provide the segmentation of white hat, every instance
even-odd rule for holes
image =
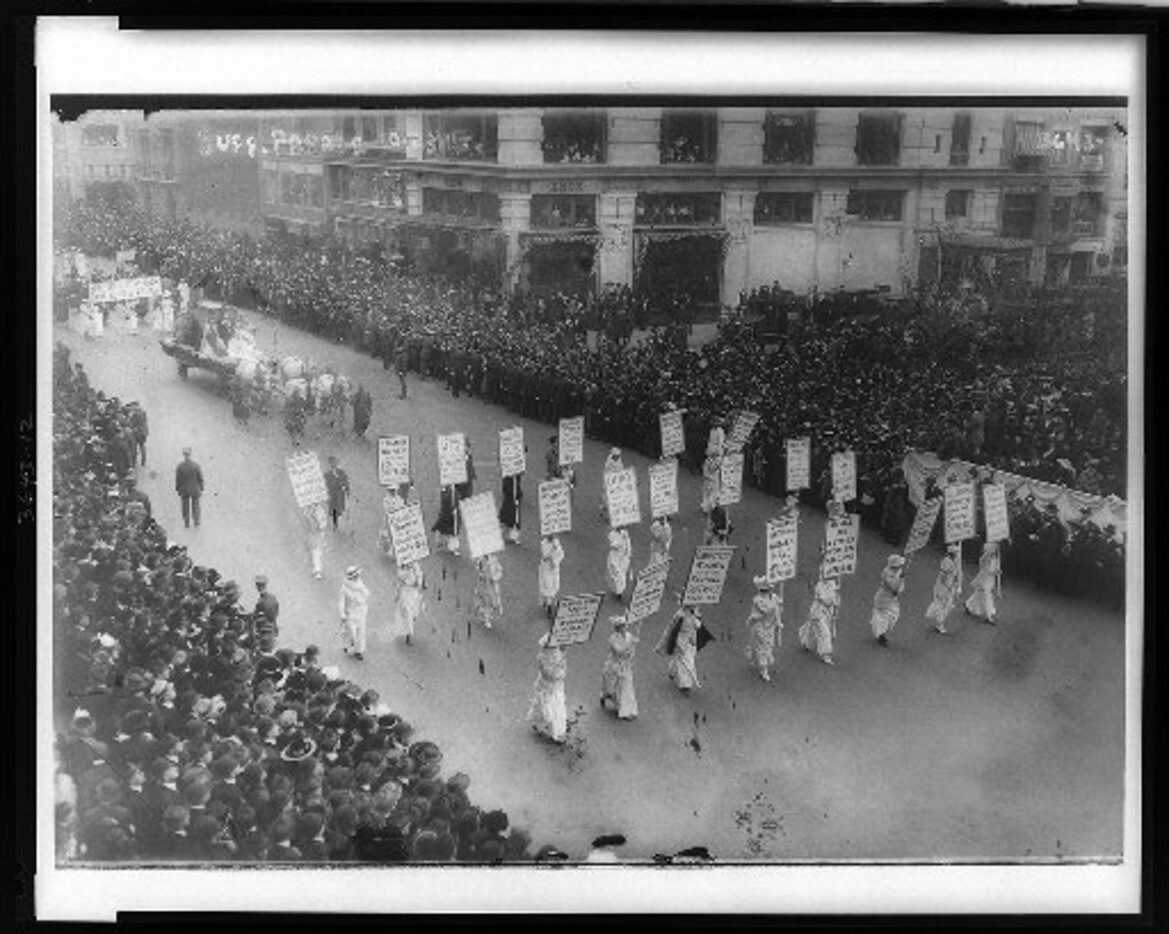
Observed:
[[[357,579],[360,574],[360,568],[356,566],[350,566],[346,571],[346,578],[352,580]]]
[[[621,456],[621,449],[615,446],[610,448],[609,457],[617,457]]]
[[[899,554],[891,554],[887,561],[887,565],[891,567],[898,567],[903,566],[906,562],[905,557]]]
[[[550,632],[542,635],[540,638],[538,643],[541,648],[548,648],[552,643],[552,636]]]
[[[611,625],[615,627],[618,626],[627,625],[628,621],[626,615],[611,615],[609,619]]]
[[[947,545],[947,549],[948,553],[957,555],[961,551],[961,546],[959,542],[955,542]]]
[[[771,589],[771,583],[766,575],[767,574],[755,576],[753,579],[754,586],[758,589]]]

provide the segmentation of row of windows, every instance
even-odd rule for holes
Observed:
[[[92,178],[132,178],[134,171],[134,167],[124,164],[113,164],[101,165],[87,164],[85,167],[85,176]]]
[[[265,203],[320,208],[324,208],[324,180],[323,175],[297,171],[286,166],[279,171],[272,169],[264,169],[261,173],[261,191],[262,199]]]

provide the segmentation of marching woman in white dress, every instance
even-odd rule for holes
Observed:
[[[668,516],[662,516],[653,520],[650,529],[651,538],[649,562],[650,565],[658,563],[668,558],[671,550],[673,531]]]
[[[774,592],[765,574],[754,578],[755,587],[759,591],[753,599],[750,615],[747,620],[749,637],[746,654],[749,663],[755,667],[764,681],[771,681],[771,669],[774,664],[776,647],[780,644],[782,632],[782,614],[783,606],[782,583],[778,594]]]
[[[900,612],[899,598],[904,588],[903,568],[905,564],[905,558],[899,554],[893,554],[888,558],[886,567],[882,572],[880,585],[874,597],[872,614],[870,620],[871,629],[879,644],[888,646],[888,634],[892,630],[899,618]]]
[[[988,541],[983,547],[979,563],[979,570],[972,582],[973,590],[965,603],[966,612],[980,618],[992,625],[996,625],[996,594],[1001,597],[1001,562],[998,543]]]
[[[701,687],[696,666],[697,652],[706,642],[713,638],[703,625],[697,608],[683,605],[678,611],[654,650],[668,656],[667,674],[683,694],[689,694],[692,689]]]
[[[932,622],[934,630],[942,634],[946,634],[945,622],[952,610],[961,591],[961,581],[960,544],[954,543],[947,546],[947,554],[943,557],[933,591],[933,598],[925,613],[926,619]]]
[[[608,653],[603,667],[601,702],[602,707],[616,713],[618,719],[627,720],[634,719],[638,712],[633,682],[633,660],[640,637],[640,622],[629,625],[625,616],[611,616],[610,622],[614,629],[608,640]]]
[[[821,576],[814,589],[813,601],[809,610],[809,616],[797,634],[805,651],[815,651],[826,664],[833,665],[833,646],[836,633],[836,619],[840,605],[840,586],[838,578],[827,578],[823,576],[823,566],[821,566]]]
[[[722,457],[721,453],[712,453],[708,452],[703,467],[703,476],[701,500],[701,511],[705,514],[709,514],[718,503],[721,483],[721,471]]]
[[[328,518],[324,503],[318,503],[304,509],[303,514],[306,547],[309,552],[314,579],[321,579],[323,575],[323,557],[326,541],[326,531],[328,523]]]
[[[551,633],[546,633],[539,640],[540,651],[537,659],[538,673],[534,688],[534,694],[526,717],[536,732],[549,738],[558,743],[565,743],[567,728],[567,714],[565,694],[566,664],[566,653],[563,647],[552,644]]]
[[[629,533],[625,528],[611,529],[608,534],[609,551],[607,558],[607,573],[609,590],[623,602],[631,562],[632,548]]]
[[[423,596],[424,578],[420,562],[416,561],[398,569],[399,586],[395,602],[393,624],[395,632],[404,636],[406,644],[410,645],[416,624],[423,607]]]
[[[479,558],[476,564],[477,570],[477,578],[473,594],[474,616],[482,622],[485,628],[489,629],[493,628],[493,619],[502,617],[502,606],[500,586],[503,571],[498,559],[493,553]]]
[[[538,587],[541,604],[549,618],[552,618],[558,598],[561,584],[560,566],[564,558],[564,550],[558,538],[550,535],[542,537],[541,546],[541,556],[538,567]]]

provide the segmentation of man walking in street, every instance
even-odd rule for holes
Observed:
[[[328,505],[334,531],[338,530],[339,519],[345,513],[347,500],[350,490],[348,478],[346,472],[339,467],[335,456],[329,455],[328,460],[329,468],[324,475],[328,496]]]
[[[135,461],[140,455],[140,466],[146,466],[146,443],[148,435],[148,421],[146,411],[136,402],[131,402],[129,414],[130,424],[135,443]]]
[[[258,637],[266,633],[278,638],[278,628],[279,602],[277,597],[268,590],[268,580],[266,576],[260,575],[255,578],[255,585],[259,595],[253,613],[255,627]]]
[[[176,467],[175,480],[175,488],[181,500],[182,514],[185,527],[189,528],[192,516],[196,529],[201,525],[200,500],[204,487],[204,478],[199,464],[191,459],[192,448],[183,448],[183,461]]]

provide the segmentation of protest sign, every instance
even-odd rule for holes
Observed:
[[[303,508],[328,501],[328,494],[319,459],[316,453],[311,451],[286,456],[286,466],[298,507]]]
[[[653,518],[675,514],[679,511],[679,502],[677,482],[678,464],[674,459],[667,462],[651,465],[649,469],[649,478],[651,513]]]
[[[851,451],[833,453],[831,458],[832,491],[834,497],[841,502],[846,502],[856,499],[857,495],[856,482],[856,464],[855,453]]]
[[[439,465],[439,478],[440,486],[444,487],[467,482],[465,439],[462,433],[437,436],[437,453]]]
[[[604,598],[603,594],[582,594],[584,595],[563,596],[559,600],[551,631],[551,644],[562,646],[585,643],[590,639]]]
[[[734,550],[734,546],[704,546],[696,547],[683,597],[682,603],[689,606],[717,604],[720,600]]]
[[[740,453],[728,453],[723,457],[720,468],[720,482],[718,499],[719,505],[730,505],[740,502],[742,497],[742,482],[744,463],[744,454]]]
[[[849,514],[844,516],[829,518],[827,523],[825,550],[822,562],[822,572],[825,577],[835,577],[855,573],[857,561],[857,549],[859,534],[859,515]]]
[[[568,466],[583,462],[584,420],[583,415],[572,418],[560,418],[559,423],[558,441],[559,447],[559,466]]]
[[[659,611],[668,575],[670,558],[668,558],[648,566],[638,573],[633,593],[631,597],[626,617],[627,621],[631,623],[652,616]]]
[[[976,497],[974,482],[948,484],[944,490],[944,517],[945,539],[947,544],[961,541],[974,537],[976,533]]]
[[[420,503],[407,505],[392,512],[388,518],[389,529],[398,567],[404,567],[411,563],[429,557],[430,551]]]
[[[766,528],[766,575],[769,582],[774,583],[791,579],[796,576],[798,535],[798,515],[793,513],[768,522]]]
[[[605,472],[604,477],[606,499],[611,527],[616,528],[640,523],[641,517],[635,470],[632,466],[620,470]]]
[[[109,280],[100,282],[91,282],[89,288],[89,301],[94,302],[109,302],[132,301],[160,296],[162,291],[161,280],[158,276]]]
[[[558,534],[571,531],[571,490],[569,482],[564,479],[555,479],[541,482],[538,487],[538,502],[542,536]]]
[[[377,456],[378,460],[378,479],[381,486],[394,487],[410,482],[410,436],[380,436],[378,440]]]
[[[469,552],[473,560],[505,549],[493,495],[490,490],[476,495],[460,501],[459,506],[463,526],[466,532]]]
[[[524,473],[526,469],[523,430],[520,425],[512,428],[499,430],[499,452],[501,473],[502,477],[516,476]]]
[[[737,413],[726,443],[726,450],[733,452],[741,451],[749,438],[760,418],[758,413],[744,410]]]
[[[664,458],[676,456],[684,451],[685,447],[683,424],[683,412],[679,410],[671,410],[660,414],[661,450],[661,457]]]
[[[943,502],[942,497],[936,497],[924,501],[918,509],[905,546],[905,555],[911,554],[919,550],[927,544],[931,535]]]
[[[1006,499],[1006,491],[1004,486],[1000,484],[986,484],[983,488],[985,522],[986,526],[986,542],[995,542],[1010,539],[1009,516]]]
[[[810,452],[810,438],[786,438],[786,490],[791,491],[811,488]]]

